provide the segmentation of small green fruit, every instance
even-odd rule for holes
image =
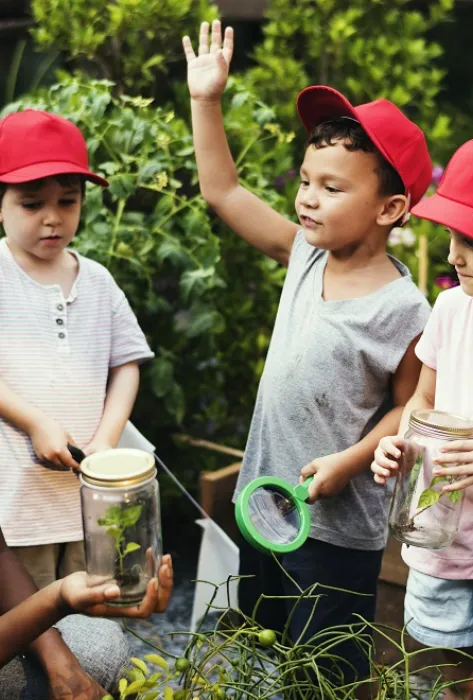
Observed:
[[[176,660],[175,665],[175,667],[178,672],[182,673],[188,670],[190,666],[190,663],[188,659],[184,657],[180,657]]]
[[[258,641],[260,645],[266,648],[272,647],[276,641],[276,634],[273,630],[269,629],[265,629],[260,632],[258,636]]]

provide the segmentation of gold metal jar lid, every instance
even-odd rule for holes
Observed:
[[[462,417],[457,415],[442,411],[430,409],[419,409],[412,412],[409,419],[409,427],[416,431],[430,436],[442,438],[448,438],[473,437],[473,420]]]
[[[129,448],[116,448],[95,453],[89,456],[81,462],[81,476],[84,483],[101,487],[122,488],[134,486],[146,481],[157,474],[153,455],[141,450]]]

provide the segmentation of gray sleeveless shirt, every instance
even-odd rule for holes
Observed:
[[[257,476],[275,475],[297,485],[301,468],[313,459],[341,451],[354,445],[367,434],[392,407],[391,381],[411,341],[423,330],[430,312],[429,304],[414,283],[407,268],[395,259],[390,258],[403,276],[362,298],[325,302],[322,297],[323,279],[328,253],[309,245],[301,231],[296,235],[263,374],[260,383],[243,462],[235,493]],[[369,470],[353,478],[338,496],[316,502],[311,508],[312,523],[310,536],[339,546],[365,550],[377,550],[385,546],[387,513],[386,490],[375,483]]]

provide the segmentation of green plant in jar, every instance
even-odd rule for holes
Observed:
[[[129,507],[111,506],[106,510],[103,518],[98,519],[98,524],[107,528],[106,533],[112,537],[115,543],[115,550],[118,564],[116,579],[123,584],[126,576],[124,565],[125,558],[131,553],[141,548],[141,544],[126,540],[125,531],[136,525],[141,516],[143,505],[134,505]]]
[[[405,529],[413,530],[416,526],[415,519],[423,512],[437,503],[440,499],[442,495],[446,495],[449,500],[455,505],[459,503],[462,497],[462,491],[444,492],[433,487],[441,483],[452,483],[456,477],[436,476],[431,479],[429,486],[421,492],[414,512],[410,517]],[[412,469],[409,480],[410,487],[415,487],[423,462],[423,456],[421,453],[417,458]]]

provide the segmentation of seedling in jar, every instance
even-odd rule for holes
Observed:
[[[461,499],[462,495],[461,491],[443,492],[435,489],[434,486],[442,482],[453,483],[456,477],[436,476],[431,481],[429,487],[422,492],[419,498],[415,512],[413,513],[404,529],[415,529],[414,520],[423,512],[437,503],[442,495],[446,495],[453,504],[457,504]],[[417,459],[411,473],[410,482],[415,483],[422,465],[423,457],[421,454]]]
[[[105,512],[104,517],[97,521],[99,525],[107,528],[107,533],[114,539],[115,545],[115,549],[118,562],[118,578],[123,581],[125,572],[124,567],[124,560],[127,555],[141,548],[141,545],[135,542],[126,542],[125,531],[137,524],[141,515],[143,507],[142,505],[134,505],[128,507],[122,508],[118,506],[111,506]]]

